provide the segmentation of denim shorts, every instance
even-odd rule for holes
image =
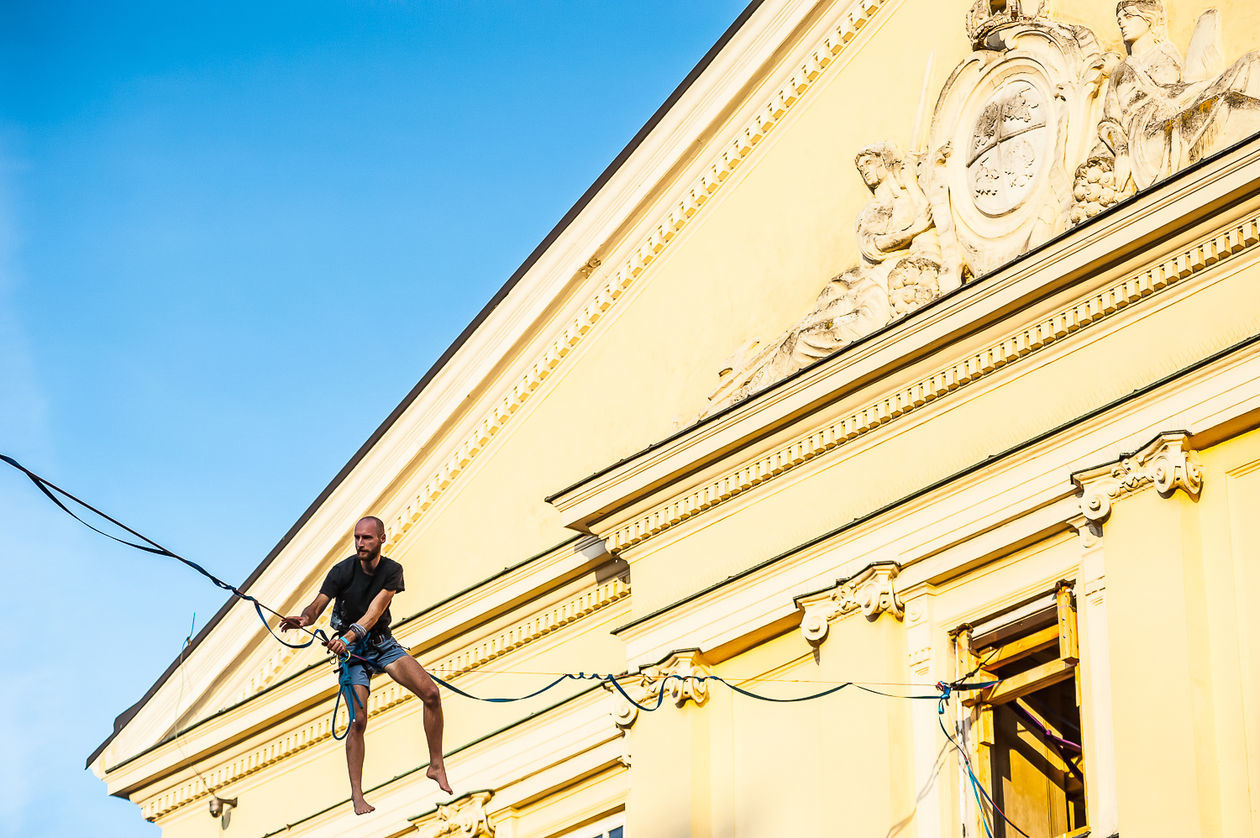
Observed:
[[[349,669],[349,684],[368,686],[372,675],[379,674],[385,671],[385,667],[407,655],[407,651],[391,636],[375,640],[370,637],[356,643],[349,650],[357,657],[351,657],[344,665]]]

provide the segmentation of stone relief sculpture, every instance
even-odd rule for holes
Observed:
[[[1121,0],[1115,13],[1127,55],[1115,56],[1099,130],[1099,142],[1086,163],[1085,194],[1076,196],[1081,209],[1073,214],[1074,222],[1093,215],[1127,195],[1150,186],[1190,164],[1260,130],[1260,52],[1248,53],[1224,69],[1220,14],[1215,8],[1201,14],[1184,60],[1168,36],[1165,5],[1161,0]],[[1102,188],[1090,190],[1089,183],[1098,183]]]
[[[903,314],[938,296],[943,268],[941,243],[928,196],[918,182],[916,161],[909,160],[892,143],[877,143],[859,150],[854,163],[872,197],[857,218],[857,239],[862,262],[827,281],[810,311],[800,322],[761,353],[730,371],[722,387],[710,399],[710,411],[737,401],[832,353],[887,324],[894,313]]]
[[[495,830],[490,820],[486,806],[493,795],[492,791],[478,791],[463,796],[445,804],[437,804],[436,811],[415,824],[416,831],[424,838],[493,838]]]
[[[769,342],[751,341],[720,374],[720,387],[710,396],[706,415],[741,400],[910,313],[968,280],[991,272],[1043,242],[1209,154],[1260,131],[1260,52],[1247,53],[1228,67],[1224,66],[1220,14],[1212,9],[1200,16],[1184,60],[1168,38],[1163,0],[1120,0],[1115,11],[1127,54],[1105,53],[1089,28],[1053,19],[1050,0],[975,0],[964,22],[974,52],[957,66],[939,93],[925,149],[904,153],[891,142],[877,142],[858,151],[855,164],[871,196],[855,223],[860,261],[825,283],[811,310],[783,335]]]
[[[942,88],[933,116],[930,148],[951,150],[939,170],[966,273],[974,277],[987,274],[1068,227],[1074,196],[1074,172],[1096,142],[1108,65],[1105,54],[1090,29],[1050,18],[1050,3],[985,1],[974,3],[966,23],[974,51],[957,66]]]

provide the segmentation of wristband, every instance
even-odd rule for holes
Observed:
[[[356,642],[365,639],[368,635],[368,630],[358,623],[353,623],[349,629],[356,632]]]

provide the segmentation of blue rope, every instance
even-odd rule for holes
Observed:
[[[937,682],[938,695],[902,695],[885,692],[850,682],[843,683],[812,694],[792,697],[778,697],[763,695],[739,686],[719,676],[688,676],[667,674],[660,680],[653,704],[641,703],[629,694],[614,674],[565,673],[540,688],[524,695],[512,697],[482,697],[468,692],[430,673],[434,681],[454,693],[469,699],[491,703],[506,703],[527,700],[549,691],[567,680],[595,680],[608,684],[633,706],[648,713],[658,710],[664,702],[666,685],[671,680],[685,681],[690,677],[701,683],[711,681],[722,683],[736,693],[760,701],[779,703],[794,703],[818,699],[851,687],[876,695],[911,700],[938,700],[938,721],[947,738],[961,754],[980,809],[982,822],[988,835],[993,838],[979,798],[982,793],[994,811],[1001,815],[1013,829],[1028,838],[996,805],[975,776],[966,754],[945,728],[943,720],[946,704],[954,691],[987,689],[998,681],[975,684]],[[88,528],[118,543],[152,554],[174,559],[184,564],[239,599],[252,603],[259,618],[270,635],[284,646],[296,649],[307,648],[318,639],[326,647],[331,640],[323,630],[302,628],[310,637],[303,643],[292,643],[274,633],[263,611],[284,619],[282,615],[238,588],[220,579],[198,564],[175,553],[24,467],[10,457],[0,454],[1,460],[26,475],[42,493],[67,514]],[[339,687],[330,725],[333,738],[339,740],[347,737],[356,719],[355,706],[367,711],[350,681],[350,660],[359,659],[372,669],[377,668],[352,649],[339,658]],[[100,529],[82,518],[61,501],[59,495],[101,517],[140,540],[130,541]],[[344,732],[339,737],[336,732],[336,719],[344,700],[349,720]],[[354,647],[362,652],[361,641]]]
[[[989,838],[993,837],[980,796],[987,800],[992,811],[1001,817],[1008,825],[1025,838],[1029,838],[1028,834],[1019,828],[996,804],[974,772],[966,752],[950,734],[944,725],[945,707],[954,690],[980,690],[995,686],[999,681],[991,681],[980,684],[947,684],[940,682],[937,686],[941,691],[938,707],[938,724],[949,741],[962,757],[964,765],[977,805],[981,821]]]

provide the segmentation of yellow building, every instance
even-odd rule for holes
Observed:
[[[663,707],[643,713],[597,682],[572,680],[526,702],[487,705],[445,693],[451,799],[426,780],[419,702],[384,678],[374,682],[365,784],[376,812],[355,818],[329,717],[337,682],[321,654],[278,647],[245,603],[229,603],[89,760],[94,771],[172,838],[191,836],[815,836],[1015,836],[980,788],[1029,836],[1251,836],[1260,830],[1260,617],[1246,606],[1260,594],[1260,61],[1260,5],[1235,0],[1210,13],[1196,0],[988,0],[765,0],[754,2],[458,341],[318,498],[250,578],[248,592],[290,614],[308,601],[331,563],[351,553],[350,529],[361,514],[381,514],[409,584],[394,602],[395,633],[430,670],[477,695],[522,695],[564,672],[617,673],[629,695]],[[797,697],[849,682],[912,699],[875,695],[854,685],[797,705],[756,701],[705,675],[769,697]],[[936,682],[992,685],[952,691],[939,715]]]

